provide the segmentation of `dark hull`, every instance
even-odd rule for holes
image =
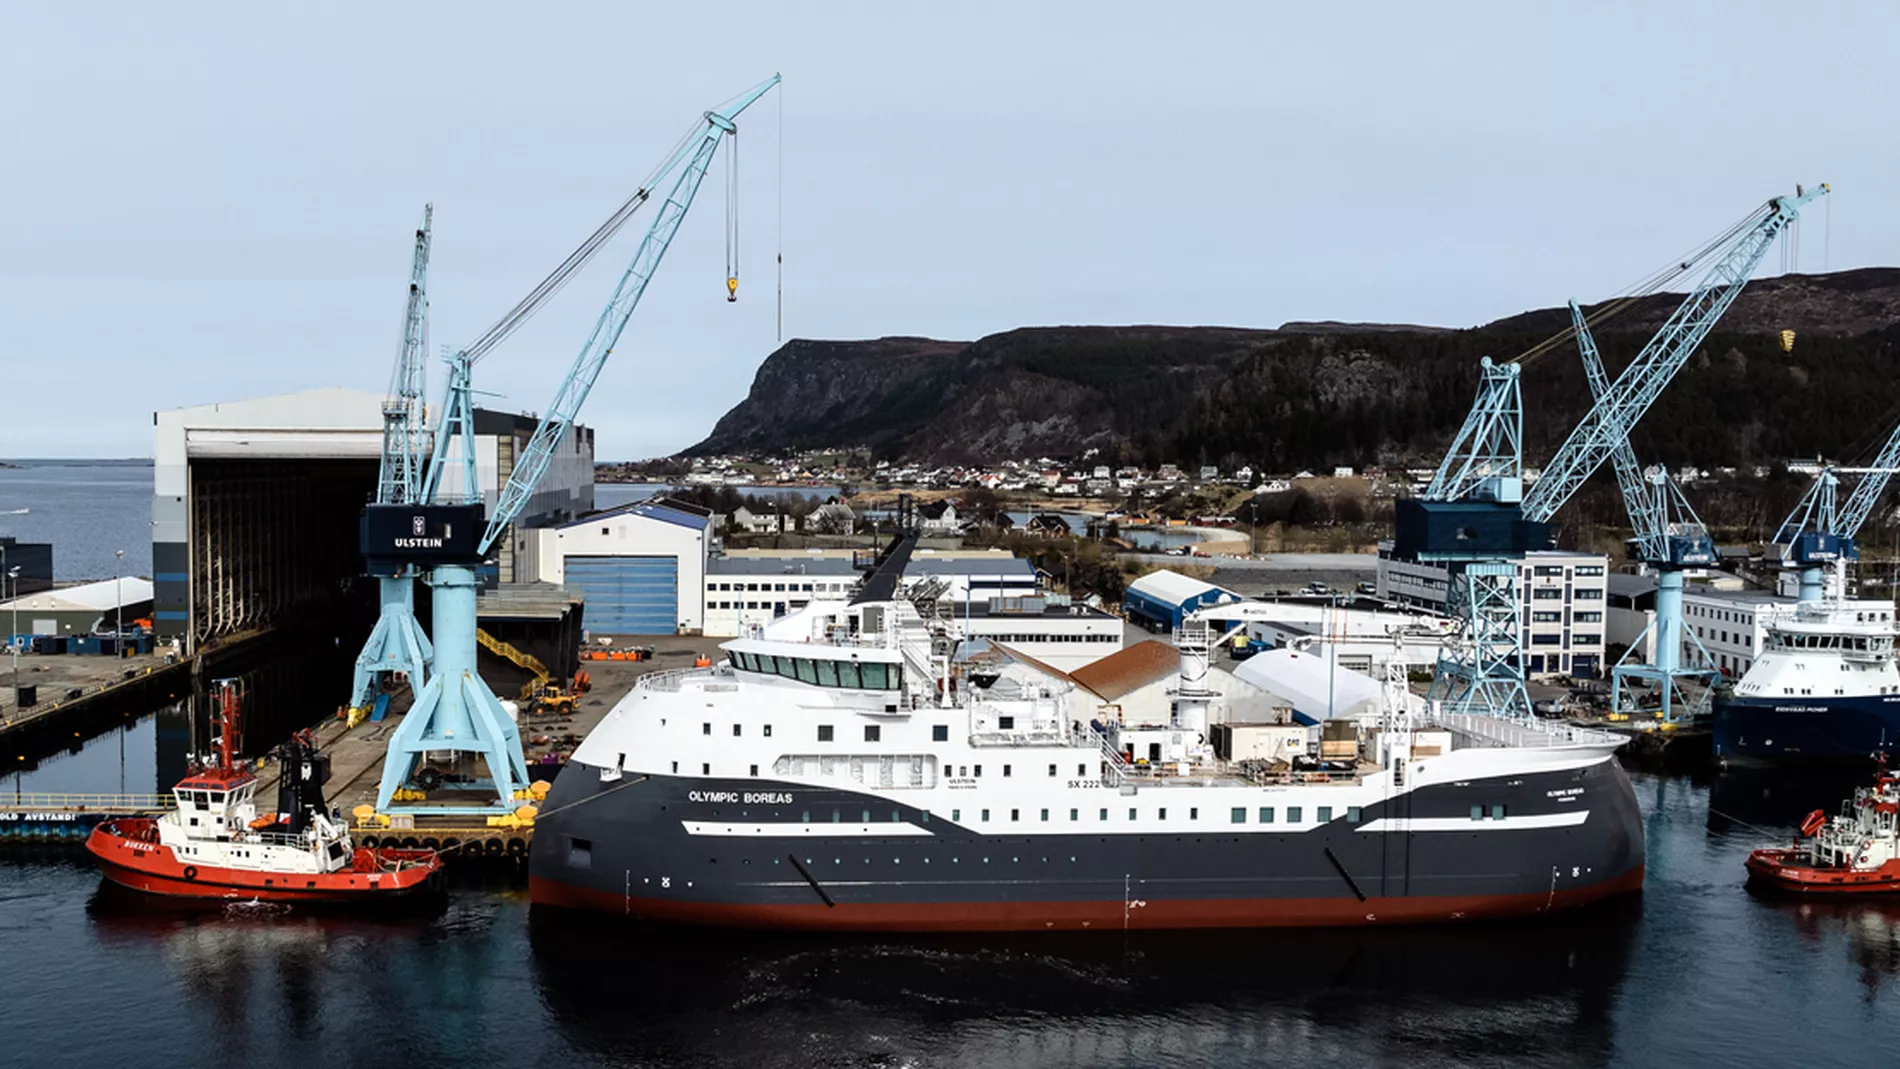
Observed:
[[[891,835],[828,835],[831,808],[891,821],[891,799],[761,780],[715,780],[636,776],[602,783],[595,768],[570,764],[558,778],[537,825],[530,857],[531,896],[536,905],[582,908],[655,921],[738,927],[880,931],[963,931],[1294,927],[1451,921],[1545,913],[1640,889],[1643,873],[1643,834],[1637,804],[1620,765],[1609,759],[1583,769],[1419,789],[1384,805],[1365,808],[1362,825],[1339,820],[1300,832],[1249,830],[1209,820],[1172,834],[1115,833],[1101,824],[1026,823],[990,834],[899,806]],[[1376,832],[1362,826],[1381,819],[1464,821],[1479,800],[1524,817],[1590,812],[1583,823],[1551,827],[1485,827],[1481,820],[1449,830]],[[681,822],[784,824],[790,834],[692,835]],[[789,804],[695,801],[713,792],[796,797]],[[1190,801],[1183,792],[1148,790],[1140,798]]]
[[[1824,762],[1866,761],[1876,753],[1900,749],[1900,695],[1875,695],[1862,697],[1755,699],[1729,698],[1714,702],[1714,755],[1717,760],[1732,763],[1782,764]]]

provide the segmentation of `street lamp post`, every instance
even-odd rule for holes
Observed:
[[[18,676],[19,660],[19,652],[17,619],[18,607],[18,580],[20,572],[20,566],[14,566],[5,572],[5,577],[13,580],[12,587],[13,595],[9,602],[11,613],[11,620],[9,632],[9,648],[11,652],[12,672],[12,682],[14,690],[14,699],[17,705],[19,692]],[[0,593],[4,593],[4,583],[0,583]]]
[[[123,657],[122,645],[124,640],[123,625],[123,607],[121,577],[124,551],[119,549],[115,553],[115,605],[114,616],[115,654]]]

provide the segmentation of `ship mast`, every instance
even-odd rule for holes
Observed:
[[[241,689],[239,681],[235,679],[218,680],[218,716],[217,725],[219,732],[217,740],[218,772],[226,777],[235,773],[234,755],[241,747]]]

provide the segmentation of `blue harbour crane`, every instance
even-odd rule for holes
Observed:
[[[737,133],[736,117],[781,81],[776,74],[702,117],[626,203],[513,309],[472,344],[451,357],[449,389],[424,486],[427,504],[411,507],[373,506],[364,512],[363,535],[366,555],[388,554],[432,567],[434,670],[389,741],[376,806],[387,812],[397,791],[406,786],[428,788],[442,777],[423,757],[441,752],[484,759],[486,779],[463,773],[462,785],[494,792],[496,810],[509,810],[528,782],[518,729],[477,671],[477,568],[523,511],[614,348],[680,226],[722,142]],[[650,227],[499,494],[493,511],[484,517],[475,475],[471,394],[471,368],[565,285],[669,178],[671,183]],[[459,491],[460,503],[440,502],[445,491]],[[457,471],[456,488],[443,487],[448,471]],[[728,293],[736,286],[736,264],[728,273]],[[410,806],[409,812],[443,811],[439,808]]]
[[[427,500],[420,494],[429,450],[425,402],[427,309],[426,276],[432,237],[433,205],[426,205],[422,223],[415,233],[411,275],[398,354],[382,410],[383,426],[376,504],[388,506],[412,505]],[[353,716],[367,710],[392,675],[405,673],[411,686],[421,690],[434,649],[414,615],[415,568],[407,561],[370,559],[367,566],[378,582],[380,611],[378,620],[355,663],[350,703]]]
[[[1783,561],[1799,571],[1798,600],[1806,604],[1822,601],[1825,595],[1825,570],[1832,568],[1843,574],[1847,563],[1860,559],[1857,536],[1900,463],[1900,426],[1895,427],[1872,466],[1867,467],[1844,505],[1837,500],[1841,469],[1829,465],[1820,471],[1806,493],[1779,528],[1772,543],[1782,547]]]
[[[1460,624],[1440,658],[1430,696],[1449,712],[1528,717],[1530,709],[1524,680],[1517,563],[1527,551],[1549,547],[1551,519],[1589,477],[1627,441],[1629,433],[1733,301],[1776,238],[1794,222],[1802,206],[1828,191],[1825,185],[1769,200],[1679,265],[1680,272],[1707,262],[1705,275],[1632,362],[1601,393],[1527,492],[1522,461],[1522,401],[1517,362],[1484,362],[1474,405],[1423,497],[1401,501],[1395,517],[1395,557],[1443,565],[1448,571],[1447,607]]]
[[[1654,686],[1660,694],[1659,716],[1666,725],[1707,713],[1712,686],[1720,676],[1695,633],[1684,628],[1682,601],[1686,569],[1713,565],[1717,550],[1706,528],[1680,488],[1661,465],[1642,471],[1627,436],[1613,448],[1612,463],[1633,531],[1631,546],[1635,556],[1658,576],[1654,617],[1613,670],[1613,708],[1620,713],[1634,712],[1641,702],[1638,686]],[[1592,397],[1599,400],[1608,393],[1610,384],[1586,318],[1574,300],[1568,305]],[[1654,640],[1653,664],[1637,659],[1647,640]],[[1683,662],[1684,635],[1696,653],[1688,665]]]

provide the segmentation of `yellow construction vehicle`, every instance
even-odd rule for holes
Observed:
[[[532,711],[560,715],[571,715],[575,709],[575,696],[565,690],[557,683],[545,682],[531,695],[529,707]]]

